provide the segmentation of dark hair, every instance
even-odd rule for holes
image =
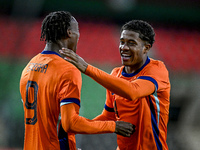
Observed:
[[[72,16],[69,12],[61,11],[55,11],[57,12],[52,12],[45,17],[42,23],[41,30],[41,35],[40,40],[42,41],[44,40],[48,42],[51,41],[51,42],[55,42],[60,39],[68,37],[67,30],[70,26],[70,21],[71,23]]]
[[[144,21],[140,20],[133,20],[131,21],[130,21],[124,24],[121,29],[121,33],[124,30],[129,30],[139,33],[139,37],[144,41],[147,41],[151,46],[151,48],[155,40],[154,37],[155,37],[155,33],[153,27],[151,25]]]

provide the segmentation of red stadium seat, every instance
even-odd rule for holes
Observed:
[[[163,60],[168,67],[170,69],[174,71],[188,72],[191,71],[200,71],[200,67],[199,65],[200,61],[198,58],[200,57],[200,53],[198,51],[200,48],[200,46],[197,44],[199,40],[200,42],[200,33],[196,31],[191,32],[183,30],[177,30],[161,28],[157,28],[159,29],[156,29],[156,38],[155,47],[157,55],[161,58],[163,58]]]
[[[166,28],[156,28],[155,30],[156,34],[154,47],[156,55],[159,59],[163,60],[169,69],[176,72],[181,72],[200,71],[200,56],[199,49],[200,33],[196,31],[178,30]],[[119,45],[119,29],[116,24],[112,24],[88,22],[79,22],[80,30],[80,39],[78,44],[77,53],[89,62],[94,63],[107,64],[107,63],[115,65],[121,64],[118,45]],[[6,18],[0,17],[0,28],[1,32],[0,41],[1,39],[0,47],[3,49],[0,49],[0,56],[26,57],[30,58],[40,52],[41,52],[44,47],[44,41],[40,42],[40,34],[41,20],[23,21],[17,21]]]

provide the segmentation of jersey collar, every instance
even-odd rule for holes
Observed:
[[[53,51],[48,51],[44,50],[40,53],[43,54],[53,54],[57,55],[61,57],[61,55]]]
[[[122,75],[125,77],[132,77],[139,73],[150,61],[150,57],[149,59],[148,55],[145,63],[143,66],[133,73],[129,73],[129,74],[125,72],[125,66],[122,71]]]

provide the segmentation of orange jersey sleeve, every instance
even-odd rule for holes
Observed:
[[[109,133],[113,133],[115,130],[115,122],[113,121],[93,121],[78,115],[79,107],[77,104],[73,103],[69,103],[69,104],[61,106],[61,122],[62,126],[60,126],[59,133],[59,137],[60,141],[61,149],[65,149],[76,150],[76,144],[75,135],[76,133],[85,134],[92,134]]]
[[[75,69],[68,69],[62,77],[62,81],[61,79],[59,86],[57,99],[60,101],[60,106],[67,104],[74,103],[75,103],[80,106],[81,88],[82,84],[82,80],[81,75],[79,71]]]
[[[88,65],[88,66],[85,73],[87,75],[94,79],[94,80],[103,86],[107,89],[118,95],[119,95],[128,99],[134,100],[140,97],[146,96],[151,94],[154,92],[155,88],[154,84],[150,81],[148,80],[138,79],[131,82],[128,81],[118,77],[112,76],[105,72],[97,68],[90,65]]]
[[[107,133],[113,133],[115,130],[115,122],[113,121],[98,121],[90,120],[81,116],[78,115],[79,106],[73,103],[72,104],[64,105],[61,108],[61,115],[62,125],[65,131],[68,132],[81,133],[86,134],[90,134]]]
[[[105,103],[105,106],[103,107],[105,107],[100,115],[96,116],[93,120],[112,120],[116,121],[115,113],[113,107],[113,101],[108,101],[106,105]],[[111,92],[107,90],[106,91],[106,99],[111,99]]]
[[[116,121],[115,115],[114,111],[107,111],[105,108],[100,115],[96,116],[93,120],[103,120],[101,121],[108,120],[112,120]]]

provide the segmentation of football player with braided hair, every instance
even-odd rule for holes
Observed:
[[[30,60],[30,61],[24,69],[21,76],[20,83],[20,91],[23,103],[24,111],[25,130],[24,145],[24,150],[76,150],[75,133],[86,134],[114,133],[129,137],[134,131],[134,125],[123,121],[96,121],[87,119],[83,117],[79,116],[79,112],[81,101],[80,99],[82,82],[81,73],[77,68],[70,63],[64,60],[62,56],[58,53],[61,46],[68,48],[76,52],[76,49],[79,37],[78,21],[68,12],[62,11],[55,11],[46,16],[42,23],[41,32],[41,40],[45,40],[46,44],[44,50]],[[59,131],[57,134],[57,125],[59,121],[59,115],[61,115],[61,121]]]
[[[41,32],[41,40],[44,40],[50,42],[57,42],[55,41],[62,39],[60,38],[64,38],[68,37],[67,31],[70,26],[70,22],[72,17],[70,13],[68,12],[63,11],[59,11],[57,12],[53,12],[46,16],[44,19],[42,23]]]

